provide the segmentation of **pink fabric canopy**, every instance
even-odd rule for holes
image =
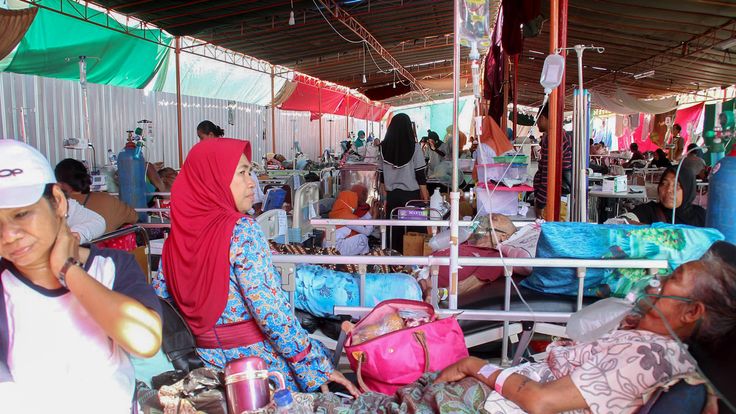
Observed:
[[[312,119],[318,119],[320,115],[325,114],[344,115],[359,119],[364,119],[372,121],[380,121],[390,106],[379,102],[366,101],[327,86],[320,88],[304,76],[298,75],[295,79],[297,86],[290,96],[281,104],[280,109],[296,111],[308,111],[312,113]]]
[[[637,142],[640,151],[653,151],[661,147],[650,139],[651,132],[663,121],[653,115],[641,113],[637,115],[639,119],[638,126],[633,130],[627,125],[624,126],[624,131],[623,135],[619,137],[619,145],[620,149],[626,149],[631,142]],[[701,122],[704,110],[704,103],[700,103],[689,107],[677,110],[675,114],[673,122],[681,125],[682,129],[681,135],[685,140],[685,146],[691,142],[691,134],[696,132]],[[660,125],[660,129],[667,129],[665,128]]]

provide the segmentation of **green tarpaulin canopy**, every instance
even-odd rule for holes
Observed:
[[[135,34],[143,36],[144,30],[129,28],[110,19],[105,14],[76,3],[62,0],[64,13],[77,13],[81,16],[90,16],[89,20],[103,26],[93,24],[52,11],[40,8],[31,26],[20,43],[10,64],[5,70],[10,72],[71,80],[79,80],[79,56],[87,56],[87,80],[94,83],[136,88],[142,88],[147,84],[168,56],[169,48],[152,42],[102,27],[106,25]],[[159,30],[153,31],[147,30],[146,35],[160,37],[162,43],[168,45],[172,38]],[[62,5],[59,0],[37,2],[45,6],[57,9]]]

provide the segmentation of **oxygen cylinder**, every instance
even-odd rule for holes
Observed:
[[[122,201],[135,208],[147,208],[147,200],[145,195],[146,183],[146,161],[134,142],[129,141],[124,148],[118,155],[118,165],[120,189],[120,197]],[[146,217],[146,213],[138,213],[139,221],[145,221]]]
[[[736,148],[727,156],[719,161],[713,168],[709,183],[707,212],[706,219],[706,226],[715,228],[722,232],[727,242],[736,243],[736,202]]]

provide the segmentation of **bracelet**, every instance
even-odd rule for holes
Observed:
[[[496,380],[494,387],[495,391],[499,394],[502,395],[503,386],[508,377],[516,372],[514,369],[504,369],[499,375]]]
[[[65,278],[66,278],[66,274],[71,267],[76,265],[81,267],[82,263],[78,260],[72,257],[68,257],[58,274],[57,278],[59,282],[64,288],[68,288]]]

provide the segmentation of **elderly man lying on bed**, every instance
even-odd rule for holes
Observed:
[[[348,408],[351,412],[478,412],[481,408],[491,413],[547,413],[568,412],[591,413],[635,413],[653,390],[681,378],[698,381],[695,362],[673,337],[710,348],[717,346],[720,339],[736,327],[736,246],[718,241],[700,260],[683,264],[656,289],[650,289],[643,297],[647,306],[634,329],[619,329],[590,343],[556,342],[549,346],[546,362],[527,364],[503,370],[481,359],[469,357],[449,367],[437,375],[426,374],[416,382],[401,389],[393,396],[371,393],[364,394]],[[320,412],[337,412],[345,408],[333,394],[314,397],[314,408],[321,408]]]

